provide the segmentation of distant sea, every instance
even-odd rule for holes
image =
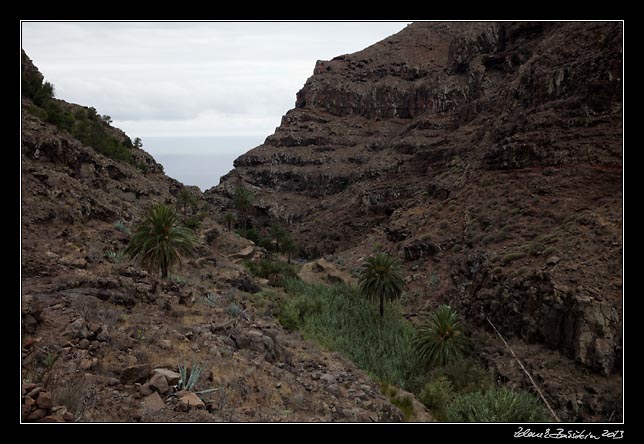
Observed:
[[[150,153],[156,161],[162,164],[166,175],[175,179],[186,185],[196,185],[203,191],[217,185],[221,177],[233,169],[233,161],[238,157],[253,148],[263,143],[266,136],[249,137],[223,136],[219,137],[142,137],[143,149]]]

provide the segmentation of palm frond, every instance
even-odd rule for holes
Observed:
[[[196,239],[193,232],[187,228],[180,225],[175,210],[162,204],[160,204],[150,209],[150,210],[131,238],[125,252],[143,267],[153,271],[166,271],[177,262],[181,266],[181,256],[193,256]]]
[[[460,327],[460,322],[456,312],[452,310],[450,306],[446,305],[442,305],[430,315],[423,325],[418,329],[418,333],[413,343],[420,361],[429,366],[442,366],[465,354],[468,350],[470,346],[470,340],[463,332]]]

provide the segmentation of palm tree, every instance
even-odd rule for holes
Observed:
[[[226,212],[222,218],[222,222],[227,226],[229,232],[231,232],[232,228],[232,224],[236,222],[236,218],[232,212]]]
[[[284,228],[281,225],[277,224],[273,224],[270,229],[270,234],[273,239],[275,239],[276,243],[275,251],[279,252],[281,251],[280,246],[280,241],[284,239],[287,235],[288,234]]]
[[[384,253],[377,253],[366,260],[360,272],[359,286],[362,294],[369,299],[378,299],[380,304],[380,316],[384,317],[384,300],[393,301],[400,298],[404,284],[400,270],[401,266],[397,259]]]
[[[242,185],[240,185],[235,188],[233,199],[234,205],[238,212],[239,219],[241,222],[244,233],[246,232],[247,214],[248,211],[251,207],[254,200],[254,195],[247,189]]]
[[[299,246],[295,242],[291,236],[287,234],[283,239],[281,244],[282,252],[288,253],[288,264],[291,264],[291,254],[299,252]]]
[[[180,225],[175,210],[163,204],[158,204],[150,209],[142,223],[137,228],[124,252],[143,266],[151,271],[156,271],[160,269],[162,278],[167,278],[169,268],[177,262],[181,267],[181,255],[194,256],[194,244],[196,240],[194,233],[190,229]]]
[[[419,329],[417,335],[414,340],[414,346],[422,363],[431,366],[442,366],[448,363],[457,357],[464,355],[470,347],[470,339],[464,335],[460,327],[460,323],[456,312],[452,310],[450,306],[446,305],[441,305],[437,310],[433,312]]]
[[[196,197],[186,188],[182,188],[179,192],[177,196],[177,203],[183,207],[183,211],[184,217],[186,214],[187,206],[192,206],[196,205]]]

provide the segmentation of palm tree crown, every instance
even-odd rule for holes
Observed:
[[[148,213],[131,238],[125,252],[142,266],[152,271],[160,270],[163,279],[167,277],[169,268],[176,263],[181,264],[181,255],[194,256],[194,245],[196,238],[191,230],[179,224],[175,210],[163,204],[159,204],[151,208]]]
[[[466,353],[470,346],[470,339],[464,335],[460,327],[460,323],[456,312],[452,310],[450,306],[446,305],[441,305],[438,309],[431,314],[424,324],[420,327],[417,335],[414,341],[414,345],[418,353],[420,361],[430,366],[441,366],[446,364],[455,358],[461,356]]]
[[[229,233],[232,229],[232,224],[236,223],[236,218],[232,212],[228,212],[223,215],[222,222],[227,226]]]
[[[404,284],[400,269],[401,269],[399,261],[395,258],[390,256],[385,253],[377,253],[366,260],[361,269],[359,284],[362,294],[369,299],[375,299],[380,301],[380,315],[384,317],[384,300],[393,301],[400,298]]]
[[[197,202],[195,195],[185,188],[182,188],[177,195],[177,203],[182,206],[183,214],[186,215],[186,211],[188,206],[195,206]]]
[[[254,199],[254,195],[251,191],[247,189],[242,185],[238,185],[235,189],[233,197],[233,203],[238,212],[239,217],[239,221],[241,222],[243,231],[246,232],[247,218],[247,214],[252,206]]]

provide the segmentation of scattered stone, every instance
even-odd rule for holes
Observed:
[[[84,318],[79,318],[69,324],[66,330],[66,333],[71,335],[72,338],[83,339],[87,337],[89,333],[86,322]]]
[[[27,416],[27,421],[37,421],[42,418],[44,418],[47,414],[46,410],[40,409],[36,409]]]
[[[48,415],[38,420],[37,422],[50,422],[61,423],[66,421],[60,416],[56,415],[55,415]]]
[[[169,385],[174,385],[178,384],[179,380],[180,380],[181,376],[180,374],[171,370],[162,368],[156,368],[158,369],[154,369],[154,373],[163,376],[166,380]]]
[[[27,396],[24,400],[24,405],[28,412],[29,411],[30,411],[33,406],[34,406],[35,402],[36,401],[32,398]]]
[[[341,393],[339,386],[336,384],[330,384],[326,389],[326,391],[337,397],[340,397]]]
[[[179,400],[176,406],[181,406],[191,408],[200,409],[205,408],[205,404],[195,393],[187,391],[181,391],[177,393]]]
[[[167,393],[170,389],[170,388],[166,379],[163,375],[159,373],[155,373],[150,380],[149,383],[150,388],[151,388],[162,394]]]
[[[94,359],[90,359],[86,358],[81,360],[80,365],[81,370],[88,370],[92,368],[94,363],[93,360]]]
[[[89,348],[90,342],[88,339],[81,339],[83,340],[79,341],[78,347],[81,349],[85,350]]]
[[[145,397],[142,402],[143,408],[145,410],[148,412],[156,412],[165,408],[165,404],[163,400],[157,392],[153,392],[153,393]]]
[[[24,383],[22,386],[22,390],[25,394],[29,392],[34,389],[37,385],[38,384],[32,383]]]
[[[103,342],[108,342],[111,338],[107,325],[103,325],[100,329],[96,336],[96,340]]]
[[[150,374],[152,369],[150,364],[145,364],[141,365],[136,365],[128,367],[122,370],[120,377],[120,382],[123,384],[132,384],[136,382],[142,382],[146,380]]]
[[[330,385],[334,384],[337,382],[335,376],[334,376],[330,374],[325,374],[320,377],[320,380]]]
[[[255,253],[255,248],[251,245],[230,256],[230,259],[235,260],[251,260]]]
[[[143,396],[147,396],[151,395],[154,391],[151,387],[149,382],[147,382],[139,387],[139,391]]]
[[[29,392],[28,392],[26,396],[36,399],[37,398],[39,393],[42,391],[42,387],[41,386],[37,386],[32,390]]]
[[[561,259],[557,256],[551,256],[547,258],[546,263],[548,265],[556,265],[560,260]]]
[[[37,406],[41,409],[47,410],[52,408],[53,406],[53,401],[51,395],[47,392],[42,391],[44,392],[40,392],[36,401]]]

